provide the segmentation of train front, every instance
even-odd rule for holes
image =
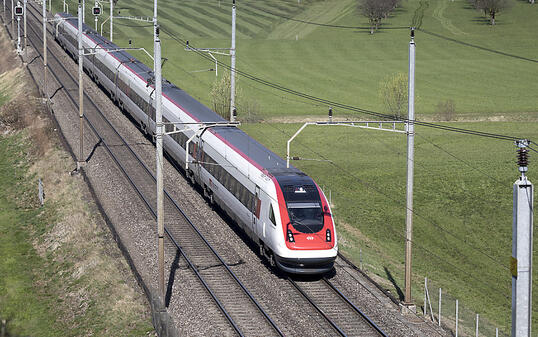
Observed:
[[[287,273],[306,274],[320,274],[332,270],[337,254],[337,238],[334,223],[329,204],[322,191],[312,179],[305,175],[276,177],[278,182],[277,193],[279,204],[280,217],[282,222],[285,246],[274,252],[275,261],[278,267]]]

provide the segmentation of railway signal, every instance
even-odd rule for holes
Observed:
[[[99,7],[99,3],[96,1],[95,0],[95,4],[92,10],[93,15],[94,15],[95,25],[95,29],[97,32],[98,26],[98,18],[101,14],[101,8]]]
[[[18,2],[16,7],[15,8],[15,14],[17,17],[17,53],[20,55],[22,52],[21,46],[20,21],[21,17],[23,14],[23,8],[20,4],[20,2]]]
[[[19,17],[23,15],[23,8],[20,4],[20,1],[19,3],[18,1],[17,6],[15,6],[15,15]]]

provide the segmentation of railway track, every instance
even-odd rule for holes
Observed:
[[[248,335],[261,335],[267,336],[278,335],[283,336],[281,331],[215,250],[202,235],[195,225],[165,190],[165,215],[167,219],[175,219],[174,224],[165,226],[166,233],[171,242],[186,260],[190,269],[205,287],[228,322],[230,330],[241,336]],[[144,203],[151,214],[156,218],[156,188],[154,175],[107,119],[99,107],[95,105],[86,94],[84,98],[85,114],[85,120],[96,138],[96,143],[101,144],[105,148]],[[49,47],[49,69],[58,83],[65,88],[75,88],[79,83],[70,73]],[[40,15],[33,3],[29,3],[28,9],[28,32],[29,42],[37,52],[42,41],[39,31],[34,26],[39,26]],[[66,93],[74,107],[78,108],[78,103],[67,89]]]
[[[380,328],[339,290],[333,285],[329,279],[324,277],[317,280],[308,279],[304,280],[288,278],[289,283],[299,291],[308,301],[330,324],[337,333],[342,336],[387,336],[384,331]]]
[[[265,311],[217,252],[207,241],[174,199],[165,190],[165,219],[179,219],[172,225],[167,225],[165,229],[169,239],[168,245],[184,257],[191,271],[205,288],[227,324],[224,328],[235,334],[258,336],[284,335],[282,331]],[[323,321],[316,324],[329,326],[334,335],[351,336],[387,336],[384,332],[364,314],[327,279],[301,281],[288,279],[289,284],[308,302],[310,307],[305,309],[305,313],[311,312],[319,315]],[[102,112],[86,94],[85,97],[85,119],[95,138],[95,143],[104,147],[146,206],[151,215],[155,217],[156,191],[154,175],[107,119]],[[78,86],[78,82],[54,54],[51,48],[62,51],[54,44],[47,48],[49,52],[49,68],[56,81],[65,88],[74,88]],[[34,8],[29,1],[29,35],[29,41],[37,52],[42,48],[42,33],[40,29],[36,30],[33,26],[41,27],[39,9]],[[78,102],[68,90],[64,90],[74,107],[78,109]],[[52,28],[48,27],[50,37]]]

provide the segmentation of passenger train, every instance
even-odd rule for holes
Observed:
[[[184,167],[188,159],[188,168],[185,173],[193,182],[200,185],[209,201],[218,204],[248,235],[260,247],[260,255],[264,255],[271,264],[288,273],[305,274],[318,274],[331,271],[338,249],[334,221],[326,197],[317,184],[303,172],[294,167],[287,168],[284,160],[236,127],[224,126],[214,126],[200,131],[200,123],[226,122],[226,120],[173,84],[163,79],[162,89],[163,119],[166,133],[179,129],[184,131],[168,134],[163,137],[164,150],[178,163]],[[83,25],[82,43],[86,54],[83,64],[85,70],[94,81],[102,86],[119,106],[136,121],[143,132],[151,132],[154,136],[155,126],[154,86],[152,82],[153,74],[151,69],[128,53],[103,37],[87,25]],[[70,14],[58,13],[55,37],[58,43],[74,58],[78,53],[78,19]],[[185,147],[188,139],[194,136],[186,154]],[[174,130],[174,123],[180,127]]]

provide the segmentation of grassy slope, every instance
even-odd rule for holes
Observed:
[[[53,300],[41,295],[38,290],[33,287],[34,272],[41,269],[42,261],[33,249],[31,236],[29,230],[39,211],[22,209],[16,205],[12,198],[15,193],[23,192],[16,189],[14,183],[22,179],[24,169],[16,159],[20,156],[21,149],[17,139],[13,138],[0,138],[0,257],[0,304],[0,317],[7,320],[12,332],[28,335],[38,333],[42,336],[52,336],[59,335],[56,326],[50,323],[55,321],[54,315],[49,309],[53,304]]]
[[[383,30],[371,36],[367,30],[324,28],[286,20],[278,16],[289,16],[308,21],[351,26],[366,26],[366,18],[358,15],[352,0],[303,1],[300,5],[293,1],[250,1],[238,4],[238,68],[264,79],[317,96],[377,111],[385,111],[378,93],[379,81],[396,72],[407,72],[409,30]],[[531,89],[536,75],[536,64],[474,49],[418,32],[417,37],[417,92],[419,99],[417,110],[423,115],[433,115],[440,100],[453,99],[458,113],[465,117],[504,115],[510,118],[537,118],[538,99]],[[452,38],[533,59],[538,51],[538,9],[519,0],[510,11],[499,15],[496,27],[488,26],[480,12],[472,10],[464,0],[450,1],[428,0],[421,28]],[[161,24],[197,47],[229,47],[230,7],[217,2],[161,1]],[[163,34],[163,54],[171,60],[164,68],[165,75],[194,96],[209,103],[208,88],[215,79],[214,72],[195,72],[215,66],[193,53],[185,52],[179,44]],[[260,104],[262,117],[326,114],[326,107],[313,104],[240,78],[239,83],[246,95]],[[123,46],[131,38],[136,46],[145,46],[152,51],[151,28],[140,29],[117,25],[115,29],[115,39]],[[421,1],[407,0],[386,23],[385,27],[409,26]],[[121,15],[152,15],[152,3],[136,0],[122,5]],[[229,58],[220,55],[219,60],[229,64]]]
[[[416,136],[414,222],[414,298],[420,303],[423,296],[421,292],[424,276],[442,285],[443,289],[460,300],[461,305],[474,310],[491,319],[495,318],[499,324],[509,328],[511,285],[508,262],[511,255],[512,185],[517,176],[514,146],[508,142],[452,134],[419,127]],[[334,162],[302,161],[293,163],[312,176],[331,193],[340,234],[341,250],[359,261],[359,249],[368,270],[387,279],[394,279],[393,284],[383,283],[393,291],[403,290],[405,209],[406,145],[404,136],[342,127],[325,128],[310,126],[291,145],[292,156],[330,160]],[[242,126],[246,131],[281,155],[285,157],[286,142],[301,125],[295,124],[266,124],[262,127],[250,124]],[[524,125],[518,123],[462,124],[456,126],[497,133],[522,134],[538,140],[536,124]],[[534,260],[534,273],[536,279],[538,264]],[[538,308],[538,300],[534,299],[534,306]]]
[[[514,147],[509,143],[443,133],[418,128],[416,149],[415,230],[415,280],[417,289],[425,275],[443,282],[443,287],[473,309],[485,314],[507,328],[510,320],[510,279],[507,267],[511,249],[511,185],[517,174],[514,164]],[[308,1],[304,6],[292,1],[246,1],[238,6],[238,68],[262,78],[307,93],[385,113],[378,94],[379,82],[394,72],[407,72],[409,34],[408,30],[383,30],[371,36],[364,30],[325,28],[302,24],[270,15],[266,11],[303,20],[350,26],[365,26],[366,19],[358,15],[351,0]],[[305,131],[296,144],[296,155],[312,158],[326,157],[338,165],[336,169],[328,163],[299,162],[298,166],[332,191],[340,227],[342,250],[356,257],[360,247],[369,268],[379,275],[394,279],[394,289],[402,288],[403,262],[403,233],[405,210],[401,204],[405,194],[405,142],[401,136],[345,129],[314,129]],[[419,119],[435,117],[437,102],[454,99],[458,118],[475,119],[537,120],[538,99],[533,89],[537,72],[535,63],[487,52],[417,32],[417,115]],[[511,10],[498,16],[497,27],[489,27],[481,14],[469,8],[466,1],[409,0],[385,23],[385,27],[408,26],[420,4],[427,4],[421,27],[426,30],[469,43],[530,58],[538,54],[538,9],[518,0]],[[160,1],[162,24],[199,47],[229,47],[230,8],[216,2]],[[192,72],[214,66],[163,35],[163,51],[170,60],[165,67],[165,76],[208,105],[210,87],[215,78],[213,72]],[[327,107],[313,104],[240,78],[239,85],[245,94],[260,104],[262,118],[296,119],[306,115],[325,115]],[[244,129],[282,156],[286,141],[299,125],[263,125],[246,125]],[[536,124],[494,123],[473,123],[460,126],[537,139]],[[121,46],[131,37],[137,46],[144,45],[152,51],[151,30],[116,26],[116,38]],[[151,4],[134,0],[121,14],[151,15]],[[450,156],[434,145],[440,146],[466,162]],[[300,141],[315,149],[316,154],[301,146]],[[346,111],[335,111],[340,116]]]

